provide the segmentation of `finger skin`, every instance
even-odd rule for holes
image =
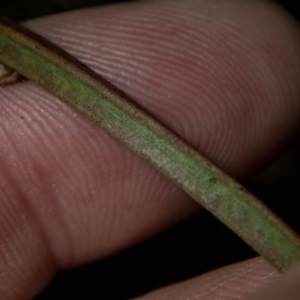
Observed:
[[[270,3],[230,1],[147,1],[72,12],[29,22],[28,26],[57,43],[129,94],[195,147],[227,172],[242,180],[269,161],[287,145],[299,131],[299,50],[298,29],[293,20]],[[199,207],[166,179],[98,128],[30,81],[0,89],[0,139],[0,271],[1,293],[3,299],[28,299],[47,283],[57,269],[66,268],[106,256],[152,235],[197,211]]]
[[[291,300],[295,300],[299,299],[300,291],[299,283],[300,273],[300,266],[299,264],[293,268],[288,272],[283,277],[276,281],[268,287],[258,292],[254,295],[245,298],[245,300],[287,300],[285,299]]]
[[[263,259],[259,257],[212,271],[204,275],[193,278],[180,283],[171,285],[157,290],[137,298],[135,300],[182,300],[191,299],[196,300],[200,299],[211,300],[229,300],[240,299],[244,296],[248,295],[253,292],[253,290],[263,285],[267,285],[274,281],[280,276],[278,272]]]

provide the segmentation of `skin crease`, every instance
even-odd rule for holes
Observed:
[[[270,2],[258,1],[191,1],[143,1],[72,12],[28,22],[28,26],[56,43],[111,81],[141,103],[202,153],[231,175],[240,180],[246,179],[269,162],[299,134],[300,94],[298,80],[300,73],[298,24],[287,14]],[[114,253],[157,233],[196,212],[200,207],[149,166],[102,131],[30,81],[0,88],[0,166],[0,292],[2,299],[30,299],[44,287],[58,270],[79,265]],[[239,299],[278,277],[276,271],[261,259],[255,259],[206,274],[187,282],[164,289],[145,295],[141,299],[168,299],[168,294],[172,295],[171,299]],[[282,299],[288,299],[289,288]]]

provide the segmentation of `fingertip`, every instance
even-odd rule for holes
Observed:
[[[215,270],[200,276],[153,291],[136,299],[137,300],[144,300],[161,299],[168,300],[199,299],[212,300],[216,299],[220,300],[241,299],[255,290],[266,286],[272,282],[274,282],[279,275],[274,268],[261,258],[256,258],[241,262]]]
[[[299,299],[300,289],[299,284],[300,268],[300,264],[293,267],[285,274],[268,287],[262,288],[254,294],[246,298],[245,300],[287,300],[285,299],[291,300],[295,300]]]

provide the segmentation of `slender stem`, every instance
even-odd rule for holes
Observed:
[[[23,27],[0,17],[0,61],[19,73],[35,82],[77,110],[109,133],[168,177],[188,194],[212,213],[280,271],[284,271],[300,259],[300,241],[296,234],[258,200],[235,181],[213,165],[177,136],[142,109],[124,94],[91,70],[53,44]]]

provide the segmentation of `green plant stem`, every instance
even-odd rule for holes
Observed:
[[[0,18],[0,61],[14,70],[43,87],[74,108],[105,130],[164,174],[188,194],[212,213],[280,271],[284,271],[300,259],[300,242],[298,236],[256,198],[248,192],[239,184],[216,167],[154,118],[140,108],[129,98],[97,74],[92,71],[51,43],[27,29],[4,18]]]

